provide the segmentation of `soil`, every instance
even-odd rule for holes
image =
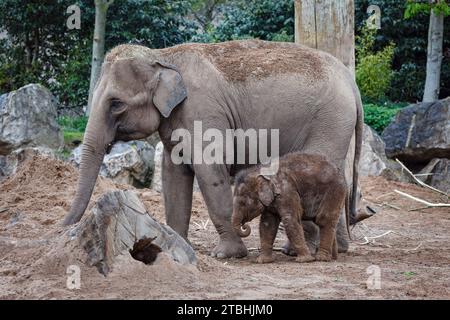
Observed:
[[[217,234],[210,221],[201,194],[195,193],[189,238],[197,253],[197,267],[178,265],[161,252],[152,266],[133,259],[128,253],[118,258],[111,273],[106,277],[83,263],[84,253],[68,235],[71,227],[62,227],[61,223],[75,193],[78,171],[62,161],[37,156],[26,160],[15,175],[0,183],[0,299],[79,299],[133,299],[322,299],[450,299],[450,208],[417,209],[422,206],[395,193],[396,189],[433,202],[449,201],[438,194],[415,185],[389,181],[379,177],[364,178],[361,182],[365,200],[380,209],[376,215],[353,228],[354,239],[348,252],[339,254],[337,261],[300,264],[277,251],[274,263],[261,265],[254,262],[258,252],[258,221],[252,222],[252,235],[244,240],[250,251],[249,256],[243,259],[218,260],[208,256],[217,240]],[[135,190],[147,208],[158,221],[164,222],[164,207],[160,193],[147,189]],[[103,192],[113,189],[134,189],[129,186],[118,185],[106,179],[99,178],[91,204]],[[74,289],[68,284],[73,268],[80,268],[80,289]],[[368,280],[379,269],[380,290],[368,285]],[[274,247],[281,247],[286,237],[280,233]],[[380,237],[365,242],[364,237]]]
[[[323,78],[325,73],[324,69],[328,62],[315,51],[305,46],[283,43],[277,43],[255,40],[247,40],[245,41],[233,41],[215,44],[184,44],[171,48],[163,50],[164,53],[174,54],[178,52],[184,53],[189,52],[196,52],[213,63],[216,67],[229,81],[236,82],[243,82],[250,78],[257,79],[265,78],[276,75],[289,73],[300,75],[305,75],[309,79],[316,81]]]
[[[162,54],[163,57],[180,54],[195,54],[210,61],[226,79],[232,82],[244,82],[248,79],[260,79],[283,74],[294,74],[298,76],[303,76],[311,82],[322,80],[326,77],[330,63],[330,56],[324,56],[313,49],[301,45],[289,43],[278,43],[256,40],[242,40],[213,44],[188,43],[156,51],[139,45],[120,45],[111,50],[106,56],[106,61],[113,62],[122,59],[137,58],[142,57],[155,61],[157,54]]]

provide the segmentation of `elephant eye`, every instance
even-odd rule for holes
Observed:
[[[112,113],[119,113],[125,110],[126,105],[121,101],[118,99],[111,99],[110,104],[110,109]]]

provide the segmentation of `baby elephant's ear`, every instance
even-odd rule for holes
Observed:
[[[162,62],[156,63],[161,67],[159,73],[158,78],[158,82],[154,94],[153,98],[153,102],[156,107],[165,118],[169,117],[170,114],[174,108],[186,99],[187,95],[187,91],[181,75],[175,66]]]
[[[271,187],[272,182],[267,177],[260,175],[258,177],[258,195],[260,200],[265,206],[269,206],[272,203],[274,199],[274,194]]]

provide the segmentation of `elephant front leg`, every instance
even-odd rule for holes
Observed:
[[[240,258],[247,255],[247,250],[241,238],[236,233],[231,224],[231,220],[233,205],[232,192],[229,175],[226,167],[211,165],[199,165],[194,168],[198,183],[207,207],[210,218],[219,234],[219,243],[213,250],[211,255],[220,259],[233,257]]]
[[[285,228],[287,237],[288,237],[290,245],[295,251],[297,256],[296,261],[301,262],[309,262],[314,260],[307,245],[306,245],[303,228],[301,222],[301,218],[303,214],[303,209],[301,205],[299,197],[292,196],[285,200],[281,198],[277,200],[277,208],[283,224]]]
[[[166,223],[175,231],[187,240],[190,219],[192,206],[192,200],[194,173],[185,165],[175,165],[170,158],[170,153],[164,148],[162,168],[162,186],[165,205]]]
[[[260,225],[260,235],[261,253],[259,257],[258,255],[257,262],[260,263],[269,263],[274,261],[272,254],[273,252],[273,244],[275,240],[280,221],[279,217],[278,217],[273,214],[268,212],[264,212],[261,216]]]

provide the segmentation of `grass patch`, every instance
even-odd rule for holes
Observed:
[[[83,140],[84,132],[86,128],[88,118],[83,116],[84,117],[76,117],[72,118],[72,117],[63,116],[58,118],[58,123],[63,131],[64,139],[64,148],[61,150],[60,155],[63,159],[68,159],[70,155],[72,150],[80,144]]]
[[[71,117],[63,116],[58,118],[58,124],[65,130],[63,131],[83,132],[85,131],[88,119],[86,116],[76,117]]]
[[[83,139],[84,133],[82,132],[68,131],[64,130],[64,143],[67,145],[77,144],[78,141],[83,141]]]
[[[364,111],[364,122],[375,130],[380,134],[382,133],[384,129],[388,126],[399,110],[403,108],[409,104],[405,103],[396,103],[386,102],[382,104],[367,103],[363,105]]]

